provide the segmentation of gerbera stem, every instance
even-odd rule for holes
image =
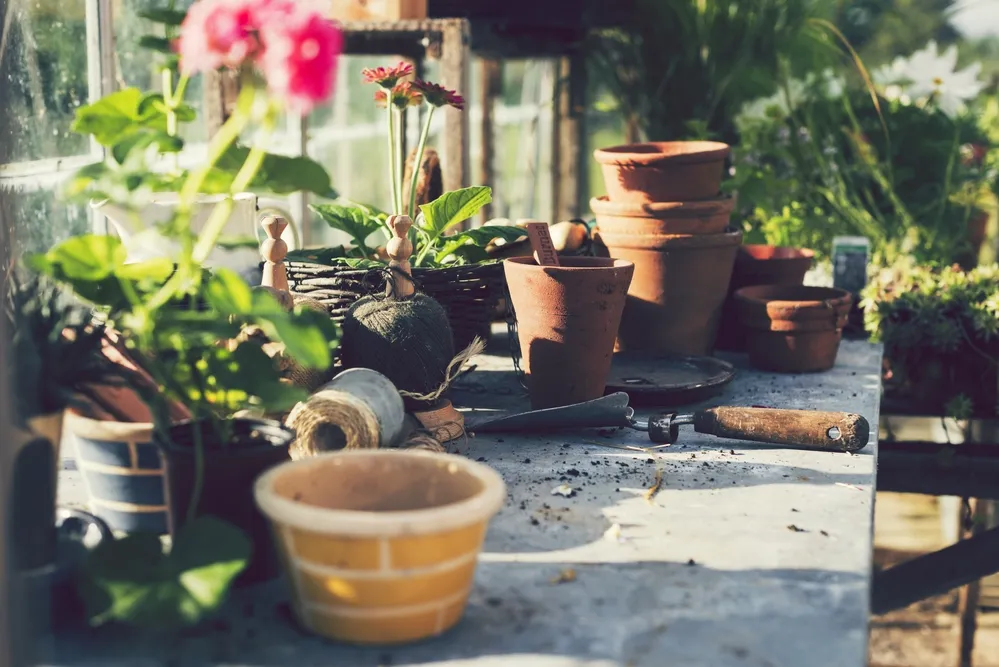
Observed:
[[[416,195],[418,178],[421,172],[422,160],[429,134],[432,117],[435,109],[434,105],[428,105],[428,112],[419,140],[415,157],[410,187],[410,193],[408,205],[408,214],[410,218],[414,218],[416,206]]]
[[[394,113],[397,132],[396,137],[397,142],[395,152],[397,160],[396,165],[396,181],[398,185],[396,207],[398,215],[404,213],[403,199],[404,181],[405,157],[403,153],[403,148],[405,129],[403,122],[403,116],[401,110],[395,108]]]
[[[400,186],[398,180],[396,164],[397,158],[397,154],[395,133],[396,133],[394,108],[391,102],[391,91],[386,92],[387,97],[388,131],[389,167],[393,213],[397,214],[401,214],[400,196]]]

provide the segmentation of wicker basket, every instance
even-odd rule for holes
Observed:
[[[488,341],[491,322],[500,299],[503,295],[505,282],[502,263],[497,263],[426,269],[414,269],[413,274],[418,289],[437,300],[447,312],[453,333],[456,352],[465,349],[477,335]],[[327,307],[333,320],[339,324],[352,304],[363,296],[374,293],[384,293],[387,272],[376,269],[358,269],[289,261],[286,265],[290,290],[293,294],[305,296],[318,300]]]

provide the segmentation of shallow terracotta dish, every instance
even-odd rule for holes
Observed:
[[[300,623],[311,632],[332,639],[361,644],[397,644],[439,635],[455,625],[463,614],[488,522],[505,501],[505,484],[493,469],[459,456],[424,451],[368,449],[334,452],[280,465],[261,476],[254,487],[257,504],[270,521],[292,588],[293,608]]]
[[[594,157],[601,166],[608,198],[611,202],[628,203],[644,203],[689,201],[713,198],[718,195],[725,161],[730,151],[728,144],[709,141],[673,141],[640,143],[599,149],[594,152]]]

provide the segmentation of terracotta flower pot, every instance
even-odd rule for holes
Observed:
[[[609,371],[619,325],[635,267],[629,260],[592,257],[560,257],[561,266],[538,266],[533,258],[510,258],[503,263],[517,324],[521,355],[533,408],[538,409],[568,405],[601,397]]]
[[[609,200],[618,203],[686,202],[714,198],[718,196],[725,160],[731,150],[727,144],[709,141],[675,141],[633,144],[595,150],[594,156],[601,167]]]
[[[745,332],[739,320],[736,306],[732,294],[743,287],[758,285],[801,285],[807,272],[811,267],[814,257],[813,250],[774,246],[749,244],[741,246],[737,253],[727,299],[716,345],[716,349],[735,351],[745,351]]]
[[[835,363],[843,328],[846,324],[852,303],[852,294],[842,289],[793,285],[746,286],[735,293],[739,317],[747,332],[747,343],[750,364],[759,369],[780,372],[811,372],[829,370]]]
[[[203,450],[203,484],[197,511],[198,516],[211,515],[233,524],[248,534],[253,546],[252,554],[247,567],[237,580],[237,584],[248,584],[274,578],[280,570],[267,522],[254,505],[253,496],[254,481],[263,472],[289,459],[289,449],[295,434],[277,422],[268,420],[236,419],[231,422],[233,434],[229,442],[223,443],[208,422],[200,422]],[[196,480],[196,449],[194,445],[194,431],[191,421],[171,427],[169,441],[159,443],[166,469],[168,513],[170,534],[174,535],[185,524]]]
[[[605,232],[598,227],[594,236],[605,245],[612,256],[631,261],[635,264],[635,276],[630,287],[616,346],[621,350],[643,350],[674,354],[701,355],[709,353],[713,346],[732,271],[736,251],[743,235],[739,231],[701,235],[616,234]]]
[[[597,225],[607,233],[628,234],[714,234],[722,232],[727,228],[735,201],[729,195],[701,201],[648,203],[621,203],[602,197],[591,199],[590,206],[596,217]]]
[[[459,456],[423,451],[391,449],[339,451],[280,465],[261,476],[255,486],[255,501],[271,523],[292,588],[293,608],[300,623],[308,630],[324,637],[356,643],[389,644],[413,641],[442,634],[460,620],[473,583],[475,567],[489,520],[503,505],[506,493],[503,481],[493,469]]]

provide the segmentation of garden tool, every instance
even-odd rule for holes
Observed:
[[[648,433],[650,440],[656,445],[645,449],[661,449],[677,442],[680,426],[692,424],[696,432],[726,438],[762,443],[782,445],[789,448],[825,451],[854,452],[864,448],[868,442],[870,427],[864,416],[851,413],[750,407],[717,407],[686,414],[669,413],[652,415],[648,420],[636,420],[634,410],[629,405],[629,395],[623,392],[616,392],[597,399],[572,405],[520,413],[486,421],[470,427],[476,433],[499,432],[530,432],[572,428],[625,427]]]

